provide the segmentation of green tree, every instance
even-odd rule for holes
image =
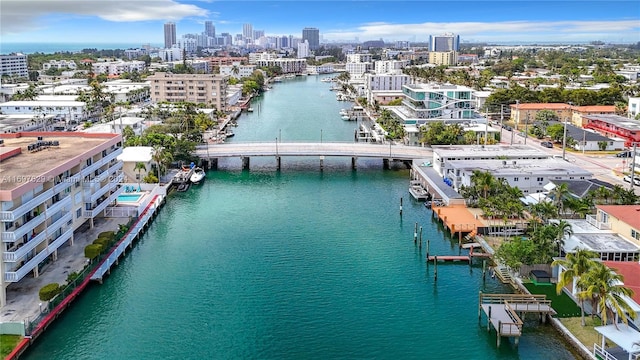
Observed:
[[[589,271],[585,273],[580,281],[580,287],[584,288],[580,295],[594,300],[601,318],[604,324],[608,324],[608,319],[615,315],[627,325],[627,316],[632,319],[636,319],[636,313],[626,301],[624,297],[631,298],[633,295],[633,291],[622,284],[624,280],[623,276],[614,272],[605,265],[595,261]],[[613,320],[613,323],[617,330],[617,321]]]
[[[578,280],[592,267],[594,261],[593,259],[599,258],[598,254],[588,250],[578,249],[573,253],[568,253],[564,259],[555,260],[552,264],[552,266],[562,266],[565,270],[560,273],[556,288],[557,293],[561,294],[563,288],[569,284],[572,284],[572,289],[576,294],[580,294],[579,282]],[[585,326],[584,311],[584,296],[578,296],[580,301],[581,315],[581,320],[582,326]]]
[[[141,172],[147,170],[145,164],[142,162],[136,162],[135,166],[134,167],[134,171],[137,171],[138,173],[137,179],[138,181],[138,187],[140,187],[140,183],[142,178],[141,176]]]

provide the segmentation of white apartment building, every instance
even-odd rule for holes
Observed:
[[[86,103],[79,101],[62,101],[42,100],[26,101],[11,101],[0,104],[0,110],[3,114],[14,115],[12,114],[25,115],[30,115],[34,117],[41,117],[49,115],[53,115],[58,117],[67,119],[67,121],[76,122],[83,122],[86,116]]]
[[[629,97],[628,104],[628,110],[629,116],[635,118],[639,113],[640,115],[640,97]]]
[[[468,187],[473,185],[472,176],[475,171],[490,172],[496,179],[504,179],[509,186],[519,188],[524,195],[548,191],[543,187],[551,181],[566,180],[586,180],[592,178],[592,173],[563,160],[551,158],[553,159],[517,160],[458,160],[448,161],[451,169],[444,177],[451,180],[453,188],[458,192],[462,186]]]
[[[345,65],[345,69],[350,75],[350,79],[357,79],[362,78],[365,73],[372,69],[372,63],[368,62],[347,62]]]
[[[124,188],[120,188],[122,163],[116,159],[122,152],[122,137],[115,134],[95,134],[89,135],[73,132],[33,132],[1,135],[4,145],[1,155],[3,164],[3,183],[0,189],[0,279],[0,307],[6,305],[6,290],[27,276],[38,277],[42,266],[57,259],[57,252],[60,247],[73,245],[74,231],[87,222],[92,226],[95,218],[103,216],[105,207],[115,202]]]
[[[222,65],[219,67],[220,75],[225,76],[233,77],[234,78],[239,79],[251,76],[256,69],[256,65],[243,65],[239,62],[234,62],[233,65]]]
[[[77,68],[77,64],[72,60],[50,60],[49,62],[45,63],[43,63],[43,70],[49,70],[50,68],[63,69],[67,69],[76,70]]]
[[[131,72],[135,71],[140,72],[144,71],[145,67],[145,61],[132,60],[134,61],[116,61],[100,62],[96,62],[92,64],[92,71],[96,74],[120,75],[126,72]]]
[[[157,54],[157,57],[159,57],[165,62],[177,61],[181,61],[183,58],[183,54],[182,49],[176,46],[173,47],[159,50]]]
[[[402,87],[405,85],[410,83],[410,76],[402,74],[390,74],[387,73],[383,74],[365,74],[364,90],[368,103],[372,104],[376,101],[381,104],[385,104],[394,99],[403,97]]]
[[[274,60],[280,58],[278,54],[266,52],[254,52],[248,54],[248,60],[249,64],[256,64],[260,61],[267,61]]]
[[[258,67],[262,67],[277,66],[281,68],[283,74],[300,74],[306,71],[306,59],[276,58],[278,59],[266,60],[259,60],[255,63]]]
[[[186,62],[187,66],[191,67],[195,73],[210,73],[210,65],[209,61],[203,60],[196,60],[188,59],[190,60],[174,61],[166,62],[167,67],[172,71],[176,65],[182,65]]]
[[[298,44],[297,51],[297,58],[306,58],[310,56],[309,44],[307,40],[303,41],[305,42],[301,42]]]
[[[307,65],[307,72],[310,74],[325,74],[334,73],[335,71],[333,64],[324,64],[320,65]]]
[[[346,62],[349,63],[370,63],[372,60],[372,55],[367,53],[354,53],[352,54],[347,54],[346,57]]]
[[[402,69],[410,64],[410,61],[406,60],[380,60],[374,62],[374,70],[376,74],[402,73]]]
[[[13,53],[8,55],[0,55],[0,75],[6,75],[16,77],[28,77],[28,72],[27,55],[20,53]]]
[[[188,53],[195,53],[197,49],[198,45],[198,40],[194,38],[187,38],[183,37],[177,40],[177,45],[180,49],[185,51]]]

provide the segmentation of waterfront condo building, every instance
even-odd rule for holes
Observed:
[[[5,75],[15,77],[28,77],[27,55],[20,53],[13,53],[8,55],[0,55],[0,75],[4,76]]]
[[[208,104],[221,111],[226,111],[226,105],[228,77],[216,74],[174,74],[162,72],[157,72],[146,79],[150,82],[152,101],[157,102],[165,101],[168,102],[188,102],[204,104]]]
[[[116,134],[88,134],[72,132],[25,132],[13,134],[0,134],[0,139],[3,143],[0,147],[0,241],[0,307],[6,305],[6,289],[27,276],[37,277],[42,269],[51,261],[56,261],[59,247],[74,245],[74,231],[84,225],[93,227],[94,218],[103,216],[105,208],[116,201],[123,188],[120,187],[122,163],[116,159],[122,152],[122,137]]]
[[[469,123],[476,119],[475,107],[474,90],[468,87],[455,85],[421,84],[407,84],[402,87],[404,98],[402,106],[389,108],[392,113],[399,118],[406,124],[416,124],[420,125],[425,124],[431,121],[445,121],[449,123]]]
[[[269,60],[258,60],[255,64],[259,67],[266,67],[277,66],[281,68],[283,74],[300,74],[306,71],[306,59],[279,58]]]

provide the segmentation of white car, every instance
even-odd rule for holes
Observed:
[[[634,175],[634,185],[636,186],[640,186],[640,176],[636,175],[635,177]],[[624,175],[623,181],[631,183],[631,177],[630,175],[626,175],[625,177]]]

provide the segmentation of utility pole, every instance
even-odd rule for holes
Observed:
[[[517,118],[519,118],[519,100],[516,100],[516,113],[514,117],[515,125],[514,123],[515,128],[512,128],[511,131],[511,143],[509,144],[513,145],[514,137],[514,130],[515,132],[518,128],[519,122]]]
[[[504,120],[504,104],[500,104],[501,108],[500,113],[500,125],[501,143],[502,141],[502,132],[504,128],[503,122]]]
[[[635,163],[637,152],[637,143],[634,142],[633,147],[632,154],[631,152],[632,157],[630,180],[630,190],[633,191],[634,184],[635,178]]]
[[[528,134],[528,126],[529,118],[529,114],[527,111],[525,122],[525,128],[524,143],[526,146]]]
[[[562,157],[566,162],[566,139],[567,127],[567,123],[568,119],[565,118],[563,132],[563,136]],[[568,102],[569,106],[569,112],[571,112],[572,102]]]

